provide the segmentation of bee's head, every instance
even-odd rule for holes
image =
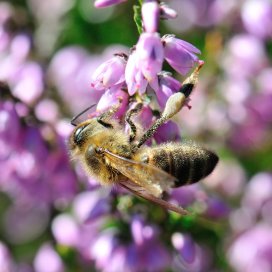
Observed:
[[[75,150],[76,148],[80,148],[86,140],[86,139],[91,132],[91,120],[88,120],[76,126],[76,127],[71,134],[69,141],[69,146],[71,150]]]

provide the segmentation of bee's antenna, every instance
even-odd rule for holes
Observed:
[[[78,125],[76,121],[80,116],[89,110],[97,104],[94,104],[90,106],[85,109],[77,115],[72,118],[70,123],[72,124],[70,125],[76,126]]]

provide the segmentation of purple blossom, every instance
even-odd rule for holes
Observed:
[[[177,259],[174,261],[173,266],[177,269],[174,271],[209,271],[209,265],[210,260],[206,250],[205,252],[200,246],[195,243],[190,235],[188,235],[180,233],[173,233],[172,238],[172,244],[179,254]]]
[[[159,79],[159,87],[156,91],[157,99],[159,104],[162,109],[164,109],[166,102],[170,96],[174,93],[179,91],[182,85],[179,81],[173,78],[169,73],[165,72],[162,72],[158,75]]]
[[[210,197],[207,201],[207,208],[205,213],[209,218],[216,219],[226,218],[229,214],[230,212],[230,208],[228,204],[222,199],[215,197]]]
[[[84,224],[88,224],[93,222],[101,217],[106,215],[110,212],[111,208],[110,203],[111,200],[110,191],[105,188],[102,191],[99,187],[98,190],[96,190],[89,192],[84,192],[80,194],[77,195],[74,201],[73,206],[73,210],[77,217],[77,220],[84,223]]]
[[[222,59],[219,64],[224,68],[226,73],[232,78],[237,79],[244,78],[248,79],[252,76],[256,76],[256,74],[267,65],[267,60],[266,60],[264,44],[256,37],[252,35],[246,34],[241,34],[233,36],[228,42],[227,49]]]
[[[34,265],[35,271],[40,272],[61,272],[65,271],[64,265],[60,257],[51,245],[47,243],[46,243],[41,246],[41,247],[37,253],[37,254],[34,260]]]
[[[161,70],[164,56],[163,47],[158,33],[142,33],[136,46],[137,64],[138,68],[142,73],[149,83],[151,83],[157,80],[157,75]]]
[[[95,0],[95,3],[94,4],[96,8],[102,8],[118,4],[125,2],[127,1],[125,0]]]
[[[45,231],[46,227],[49,222],[49,211],[48,207],[44,203],[32,201],[28,198],[22,199],[22,196],[21,199],[17,198],[15,202],[7,209],[5,214],[3,218],[5,236],[7,240],[11,243],[16,244],[22,244],[33,241],[39,237]],[[25,220],[20,220],[21,217]]]
[[[163,19],[175,19],[177,17],[177,13],[176,10],[173,9],[169,7],[166,3],[162,2],[160,4],[160,18]]]
[[[119,55],[117,54],[111,59],[103,63],[97,68],[93,74],[93,79],[91,85],[91,86],[97,90],[104,90],[113,87],[117,86],[121,86],[122,84],[125,80],[125,76],[124,72],[125,72],[126,61],[124,55]]]
[[[144,76],[142,72],[138,67],[138,57],[136,52],[135,51],[131,53],[128,59],[127,64],[125,71],[125,78],[128,90],[129,95],[134,95],[137,91],[141,94],[143,94],[146,90],[148,83],[147,79]]]
[[[253,213],[259,213],[265,203],[272,199],[272,173],[260,172],[251,178],[247,187],[244,195],[242,201],[243,206],[247,207],[251,209]]]
[[[143,223],[143,220],[137,217],[133,217],[131,224],[131,233],[133,241],[126,244],[122,243],[118,238],[117,230],[107,230],[100,233],[100,235],[92,245],[91,248],[91,253],[95,260],[96,267],[104,271],[110,272],[125,271],[130,271],[135,272],[147,270],[148,271],[160,271],[164,269],[169,265],[170,257],[164,246],[158,241],[156,232],[153,227]]]
[[[145,32],[153,33],[158,31],[159,15],[160,11],[160,7],[157,0],[145,0],[143,3],[141,11],[142,12],[142,16],[143,24]]]
[[[52,222],[52,232],[56,240],[60,245],[64,245],[72,247],[75,247],[80,239],[80,230],[78,224],[72,216],[68,214],[63,214],[56,216]]]
[[[15,264],[14,264],[9,252],[9,251],[5,244],[1,241],[0,242],[0,263],[1,271],[5,272],[14,271],[15,271]]]
[[[168,121],[168,122],[164,124],[160,127],[159,128],[154,135],[154,137],[157,143],[164,143],[168,141],[181,141],[180,130],[178,126],[175,122],[171,121]]]
[[[272,5],[270,1],[268,0],[251,0],[244,2],[244,3],[241,10],[241,16],[245,27],[248,31],[248,32],[253,34],[261,38],[271,38],[272,36]]]
[[[116,91],[109,89],[102,95],[97,105],[97,109],[96,107],[98,113],[104,112],[114,106],[118,106],[119,104],[118,110],[115,114],[116,117],[119,118],[125,114],[127,108],[128,102],[128,94],[120,89]]]
[[[256,226],[240,235],[240,236],[236,238],[229,249],[228,256],[229,260],[235,271],[240,272],[244,271],[249,272],[268,272],[272,270],[271,258],[272,256],[272,231],[270,226],[265,224],[257,224]],[[242,251],[245,254],[241,254]]]
[[[201,53],[198,49],[191,44],[185,41],[178,39],[173,35],[164,35],[162,38],[162,42],[164,46],[164,52],[166,61],[178,72],[184,75],[199,61],[198,57],[195,55]]]

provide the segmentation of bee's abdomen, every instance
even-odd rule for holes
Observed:
[[[176,187],[178,187],[186,184],[190,184],[194,183],[207,176],[212,172],[216,165],[218,161],[218,156],[214,153],[210,151],[195,145],[183,144],[179,144],[168,144],[155,147],[151,152],[149,158],[149,163],[150,163],[172,175],[177,178]]]

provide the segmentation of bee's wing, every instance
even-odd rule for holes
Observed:
[[[158,197],[165,191],[172,187],[176,179],[176,178],[172,176],[164,171],[154,166],[140,162],[128,159],[115,154],[105,149],[105,154],[106,158],[110,161],[111,166],[117,170],[129,179],[140,187],[144,188],[151,195]]]
[[[143,188],[134,183],[133,183],[130,181],[121,181],[120,184],[122,186],[133,193],[134,194],[145,199],[154,203],[160,206],[165,209],[171,210],[182,215],[191,215],[189,214],[191,213],[184,209],[180,206],[174,204],[164,200],[151,194]]]

